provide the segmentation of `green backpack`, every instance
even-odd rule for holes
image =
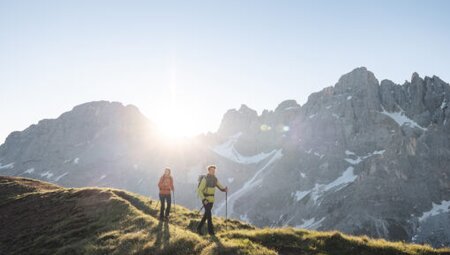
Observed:
[[[198,178],[197,194],[199,198],[201,197],[200,194],[203,193],[203,190],[200,190],[199,188],[202,181],[204,178],[206,181],[206,175],[200,175]]]

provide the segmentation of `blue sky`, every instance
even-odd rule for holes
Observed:
[[[190,134],[216,130],[225,111],[246,104],[259,112],[265,109],[274,109],[282,100],[295,99],[302,105],[311,93],[334,84],[340,76],[359,66],[366,66],[380,80],[387,78],[399,83],[409,80],[413,71],[423,76],[437,75],[449,83],[450,79],[450,1],[217,1],[0,1],[0,144],[13,130],[22,130],[43,118],[55,118],[79,104],[96,100],[118,101],[135,105],[151,120],[173,133]]]

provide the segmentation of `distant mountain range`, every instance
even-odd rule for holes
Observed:
[[[335,229],[346,233],[431,244],[436,247],[450,246],[450,110],[446,107],[450,99],[450,86],[436,76],[422,78],[414,72],[410,81],[400,85],[387,80],[378,81],[373,74],[365,68],[358,68],[341,77],[337,83],[309,96],[307,103],[301,106],[293,100],[284,101],[273,111],[265,111],[260,115],[245,105],[226,112],[217,132],[192,138],[179,145],[166,143],[159,136],[154,125],[133,106],[124,106],[120,103],[102,101],[82,104],[54,119],[41,121],[20,132],[12,132],[0,148],[0,174],[36,178],[68,187],[95,186],[120,188],[156,197],[157,193],[156,182],[165,166],[173,167],[176,189],[176,202],[191,208],[201,207],[195,195],[198,175],[204,173],[207,165],[213,163],[218,166],[218,178],[231,189],[228,198],[228,215],[260,226],[295,226],[312,229],[325,230]],[[224,195],[219,193],[215,208],[217,214],[225,214]]]

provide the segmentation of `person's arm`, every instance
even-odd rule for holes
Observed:
[[[223,186],[219,181],[218,179],[216,184],[217,188],[223,192],[227,192],[228,191],[228,187],[223,187]]]
[[[159,190],[160,188],[161,190],[162,186],[163,177],[161,177],[158,184]]]
[[[171,176],[170,181],[170,187],[173,192],[174,190],[173,179]]]

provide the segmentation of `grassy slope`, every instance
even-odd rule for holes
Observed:
[[[22,178],[0,177],[0,241],[0,254],[173,254],[310,254],[450,254],[450,249],[435,250],[430,247],[400,243],[395,243],[363,237],[354,237],[335,232],[320,232],[289,228],[275,229],[259,229],[247,224],[233,220],[227,223],[228,231],[225,231],[225,221],[221,218],[214,218],[218,237],[200,236],[193,232],[201,215],[177,205],[169,224],[159,222],[156,217],[158,213],[156,202],[144,197],[121,190],[100,188],[66,189],[48,183]]]

